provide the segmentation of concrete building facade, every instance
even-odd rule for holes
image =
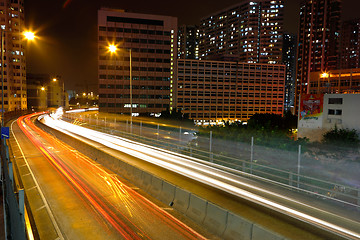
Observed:
[[[321,109],[322,111],[317,114],[316,116],[304,117],[299,121],[298,126],[298,137],[301,138],[306,137],[313,141],[321,141],[324,133],[336,127],[340,129],[356,129],[360,134],[360,108],[354,106],[360,106],[360,94],[325,94],[321,95],[323,99]],[[314,105],[314,101],[310,101],[310,105]]]
[[[123,10],[107,9],[102,9],[98,11],[98,58],[99,98],[99,110],[105,112],[130,114],[131,111],[135,115],[145,113],[158,113],[169,108],[172,109],[174,100],[172,89],[174,84],[177,53],[177,18],[173,17],[156,15],[132,13]],[[108,50],[109,43],[117,46],[118,51],[112,55]],[[130,48],[131,50],[131,62],[130,59]],[[130,82],[130,72],[132,77]],[[132,99],[132,107],[130,103]]]
[[[238,57],[238,61],[250,63],[264,63],[277,64],[282,62],[283,18],[284,4],[284,0],[242,0],[237,4],[217,12],[201,19],[200,30],[200,59],[214,59],[213,56],[224,55],[232,55]]]
[[[228,121],[247,121],[254,113],[266,113],[283,114],[284,102],[285,66],[272,64],[257,64],[234,62],[178,59],[178,74],[177,89],[176,93],[177,97],[177,103],[176,107],[184,113],[188,114],[191,119],[201,123],[208,123],[212,124],[223,120]]]
[[[0,26],[4,36],[4,78],[4,111],[11,111],[25,109],[27,108],[27,98],[26,75],[25,46],[26,42],[22,33],[24,32],[24,0],[18,0],[14,1],[6,0],[0,0]]]

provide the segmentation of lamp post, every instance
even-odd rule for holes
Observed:
[[[132,50],[133,49],[129,48],[129,67],[130,67],[129,71],[130,79],[129,83],[130,87],[129,94],[130,92],[130,123],[132,128],[132,110],[133,106],[132,99]],[[110,52],[111,53],[116,53],[116,52],[118,49],[116,45],[112,44],[111,43],[108,47],[108,49]]]

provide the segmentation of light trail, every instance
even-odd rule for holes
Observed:
[[[64,144],[36,127],[30,119],[34,115],[18,118],[18,124],[23,131],[27,136],[56,169],[74,186],[108,222],[126,239],[151,239],[143,229],[132,222],[132,212],[139,205],[144,209],[168,226],[186,239],[205,239],[201,235],[174,217],[122,183],[117,177],[107,172],[96,163],[83,155],[78,153],[72,148]],[[66,163],[46,148],[44,144],[35,137],[29,130],[36,131],[36,134],[61,150],[62,154],[76,155],[76,160],[80,163],[82,168],[89,172],[94,174],[100,178],[110,190],[113,196],[117,199],[116,204],[102,196],[98,197],[99,191],[94,192],[93,188],[87,186],[91,183],[85,182],[77,176],[80,175]],[[120,212],[118,206],[125,206],[129,213],[130,217]],[[124,221],[117,216],[119,213]],[[132,229],[136,229],[135,233]]]
[[[232,175],[215,168],[197,162],[191,161],[189,157],[179,154],[172,154],[167,151],[152,147],[126,139],[88,129],[59,120],[55,120],[47,116],[43,119],[47,125],[58,130],[75,137],[80,136],[102,144],[108,147],[130,155],[143,160],[183,175],[190,178],[217,188],[232,194],[236,196],[241,197],[282,213],[291,216],[296,219],[309,223],[318,227],[351,239],[360,239],[360,234],[324,220],[314,217],[310,215],[275,202],[235,186],[240,185],[254,188],[258,191],[302,205],[314,210],[316,208],[302,203],[298,201],[245,183],[241,182],[234,178],[228,176]],[[316,209],[318,212],[323,210]]]

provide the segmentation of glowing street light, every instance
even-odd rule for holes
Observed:
[[[108,47],[108,48],[110,52],[110,53],[114,53],[118,50],[116,45],[112,44],[111,43]]]
[[[58,80],[55,78],[53,78],[53,82],[56,82]]]
[[[326,72],[322,72],[324,73],[321,73],[320,77],[323,78],[327,78],[331,75],[330,74]]]
[[[41,90],[44,91],[45,91],[45,87],[41,87]]]
[[[34,40],[35,38],[35,34],[33,32],[29,31],[25,31],[23,34],[25,38],[25,39],[30,40]]]

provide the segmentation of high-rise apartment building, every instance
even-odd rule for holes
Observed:
[[[239,62],[256,63],[265,63],[274,64],[282,62],[282,50],[283,22],[284,0],[243,0],[237,4],[210,15],[201,20],[200,29],[200,41],[199,46],[201,59],[213,59],[220,55],[232,55],[238,57]]]
[[[115,113],[122,113],[129,114],[131,111],[135,116],[142,113],[158,113],[164,110],[172,108],[173,100],[173,95],[172,88],[175,80],[175,76],[177,53],[177,18],[173,17],[156,15],[132,13],[123,10],[105,9],[98,10],[98,49],[99,107],[100,111]],[[108,48],[109,44],[113,44],[117,46],[117,51],[111,54]]]
[[[341,4],[341,0],[304,0],[301,2],[300,13],[300,17],[298,43],[297,66],[296,93],[295,100],[297,108],[299,95],[310,92],[309,91],[310,72],[319,71],[325,72],[337,68],[338,64],[338,55],[340,31]]]
[[[27,100],[26,77],[25,47],[25,42],[22,33],[24,30],[24,0],[0,0],[0,24],[1,30],[4,36],[4,49],[3,53],[4,77],[4,111],[10,111],[23,109],[27,109]]]
[[[342,24],[341,33],[341,42],[340,63],[340,69],[345,69],[360,68],[360,18],[346,21]]]
[[[284,101],[284,110],[287,111],[292,109],[294,105],[295,90],[296,68],[296,64],[297,40],[295,35],[287,33],[285,33],[283,37],[283,64],[285,64],[286,68],[285,88]]]
[[[277,64],[266,64],[246,63],[222,61],[196,60],[178,59],[178,79],[176,91],[177,97],[177,103],[176,107],[191,118],[199,123],[209,123],[214,124],[223,120],[228,121],[246,121],[253,115],[257,113],[265,113],[282,114],[284,109],[284,94],[285,72],[285,66]]]
[[[183,59],[198,59],[199,57],[199,30],[198,26],[190,25],[183,25],[179,27],[178,34],[178,58]]]

